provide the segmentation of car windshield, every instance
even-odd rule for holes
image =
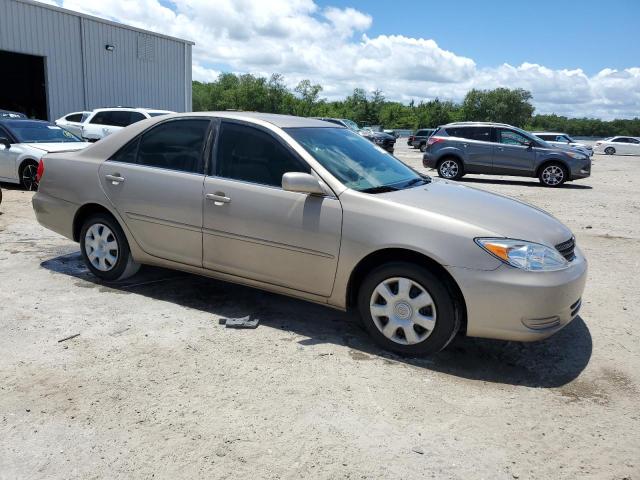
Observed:
[[[345,119],[343,119],[344,124],[350,129],[354,131],[358,131],[359,129],[357,123],[351,120]]]
[[[393,191],[426,183],[431,179],[422,176],[394,157],[373,144],[372,142],[349,130],[336,128],[314,128],[289,128],[284,130],[293,138],[325,168],[335,177],[347,187],[359,191],[369,193],[382,193],[388,191]]]
[[[44,122],[38,122],[23,120],[11,122],[8,126],[11,131],[20,143],[54,143],[77,142],[81,142],[80,139],[69,132],[55,125]]]

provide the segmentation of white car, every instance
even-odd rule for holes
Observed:
[[[84,121],[90,116],[92,112],[88,111],[82,111],[78,112],[73,112],[66,115],[56,120],[55,119],[55,124],[60,127],[70,132],[76,136],[81,137],[82,135],[82,126]]]
[[[572,149],[589,156],[593,156],[593,147],[582,143],[577,142],[571,138],[568,134],[559,132],[531,132],[532,134],[554,146],[565,147],[572,147]]]
[[[83,142],[68,131],[47,121],[18,119],[0,120],[0,182],[17,183],[27,190],[36,190],[38,185],[37,172],[39,161],[45,155],[52,152],[63,152],[80,150],[87,147],[89,143]]]
[[[594,148],[594,153],[603,153],[609,155],[619,154],[634,155],[640,155],[640,139],[635,137],[623,136],[615,136],[596,142]]]
[[[139,121],[149,118],[164,115],[175,112],[164,110],[156,110],[140,108],[130,108],[118,107],[116,108],[107,108],[95,109],[85,121],[82,125],[81,137],[85,140],[90,142],[94,142]]]

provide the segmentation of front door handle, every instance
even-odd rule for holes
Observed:
[[[209,193],[205,195],[206,199],[214,201],[217,205],[219,203],[221,204],[228,203],[232,202],[230,198],[226,196],[221,192],[214,193],[216,194]]]
[[[117,174],[109,174],[105,175],[105,178],[109,181],[110,181],[115,185],[125,182],[125,178],[116,173]]]
[[[503,151],[504,149],[504,147],[499,147],[497,148],[499,151]]]

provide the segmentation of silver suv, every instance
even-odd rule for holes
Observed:
[[[511,125],[485,122],[459,122],[442,126],[428,139],[423,160],[424,167],[437,169],[439,176],[449,179],[458,179],[467,174],[483,174],[537,177],[544,186],[557,187],[568,181],[585,178],[590,175],[591,161],[589,156],[574,150],[555,147],[525,131]]]

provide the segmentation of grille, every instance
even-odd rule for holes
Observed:
[[[573,237],[566,241],[555,246],[555,247],[563,256],[567,261],[571,261],[575,259],[575,252],[574,254],[575,247],[575,237]]]

